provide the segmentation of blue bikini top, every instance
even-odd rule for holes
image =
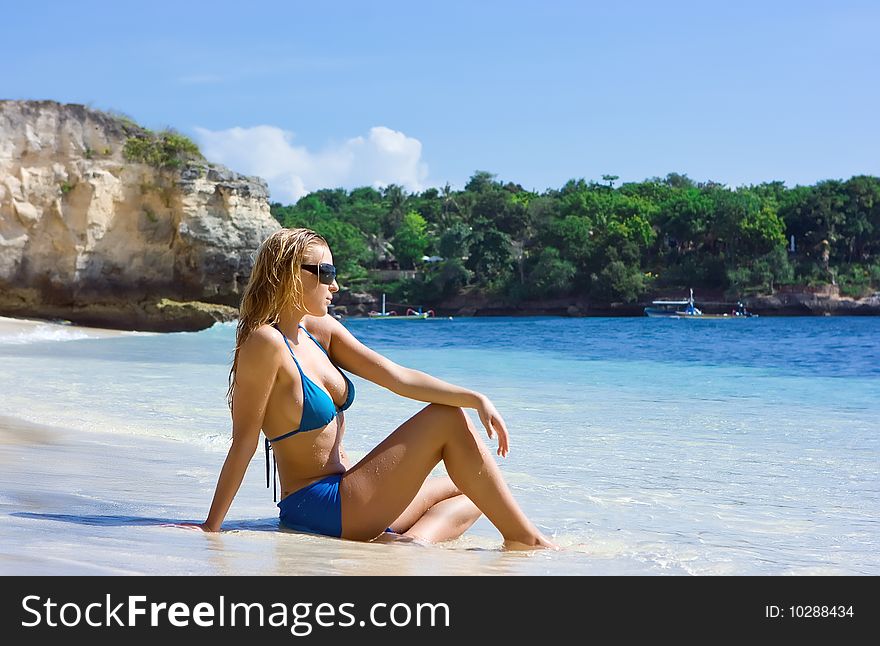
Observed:
[[[347,397],[342,406],[338,407],[328,393],[306,376],[294,354],[288,340],[276,325],[273,325],[281,334],[300,373],[303,387],[303,407],[300,423],[297,429],[267,441],[274,443],[299,433],[323,428],[336,417],[337,413],[348,409],[353,402],[355,394],[354,385],[346,375],[334,364],[345,379],[347,386]],[[329,358],[329,355],[323,345],[301,325],[299,327],[314,341]]]
[[[301,376],[303,391],[303,407],[300,422],[298,428],[275,438],[265,440],[267,487],[269,487],[269,452],[271,448],[271,444],[300,433],[324,428],[331,421],[341,412],[349,408],[354,401],[355,391],[354,385],[351,381],[338,367],[334,365],[346,381],[347,387],[347,396],[343,405],[337,408],[335,402],[325,390],[316,384],[306,376],[294,354],[289,342],[277,325],[272,324],[282,335]],[[323,345],[301,325],[299,326],[321,349],[329,359],[329,355]],[[277,500],[277,489],[273,497]],[[273,473],[272,482],[276,481]]]

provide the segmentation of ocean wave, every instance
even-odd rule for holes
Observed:
[[[9,345],[18,345],[42,342],[48,342],[59,341],[57,342],[80,340],[94,337],[78,328],[67,329],[61,326],[45,325],[39,325],[31,329],[23,330],[13,333],[0,334],[0,344]]]
[[[23,345],[36,343],[76,341],[80,340],[106,338],[112,336],[147,336],[155,334],[151,332],[94,330],[80,327],[46,323],[47,324],[38,324],[31,328],[0,332],[0,345]]]

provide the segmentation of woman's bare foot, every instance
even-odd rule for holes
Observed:
[[[542,549],[548,549],[556,551],[562,549],[540,534],[538,534],[533,544],[527,544],[519,541],[511,540],[505,540],[503,544],[503,550],[518,551]]]
[[[372,543],[407,543],[419,545],[428,545],[431,543],[419,539],[401,534],[391,533],[384,533],[369,541]]]

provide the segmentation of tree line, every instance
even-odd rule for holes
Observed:
[[[715,182],[697,182],[680,173],[614,186],[617,176],[605,175],[602,182],[573,179],[560,188],[537,193],[478,170],[460,191],[448,186],[409,193],[396,184],[384,188],[324,189],[306,195],[292,205],[271,204],[271,213],[284,227],[312,227],[331,243],[342,284],[365,291],[386,291],[399,302],[437,303],[462,292],[479,291],[511,302],[582,295],[599,302],[635,302],[661,290],[696,288],[722,290],[730,299],[773,291],[781,285],[838,284],[843,295],[862,296],[880,287],[880,177],[860,176],[789,188],[777,181],[732,189]],[[379,283],[368,270],[391,266],[420,270],[416,279]],[[427,263],[425,256],[443,259]]]

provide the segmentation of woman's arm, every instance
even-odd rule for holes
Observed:
[[[240,349],[233,396],[233,434],[232,443],[220,474],[207,520],[201,526],[205,531],[218,532],[240,486],[247,468],[256,450],[268,400],[280,365],[278,348],[264,331],[256,330]]]
[[[498,433],[498,455],[506,456],[509,450],[509,436],[504,421],[489,399],[485,395],[444,381],[420,371],[401,366],[364,345],[336,319],[328,316],[321,318],[319,324],[329,329],[331,357],[335,363],[349,371],[405,397],[421,401],[477,410],[490,438]]]
[[[326,316],[316,320],[315,326],[320,326],[324,337],[330,336],[329,353],[334,363],[350,372],[410,399],[459,407],[476,408],[479,404],[480,394],[465,388],[451,384],[420,371],[401,366],[364,345],[344,326],[337,320],[332,317]]]

